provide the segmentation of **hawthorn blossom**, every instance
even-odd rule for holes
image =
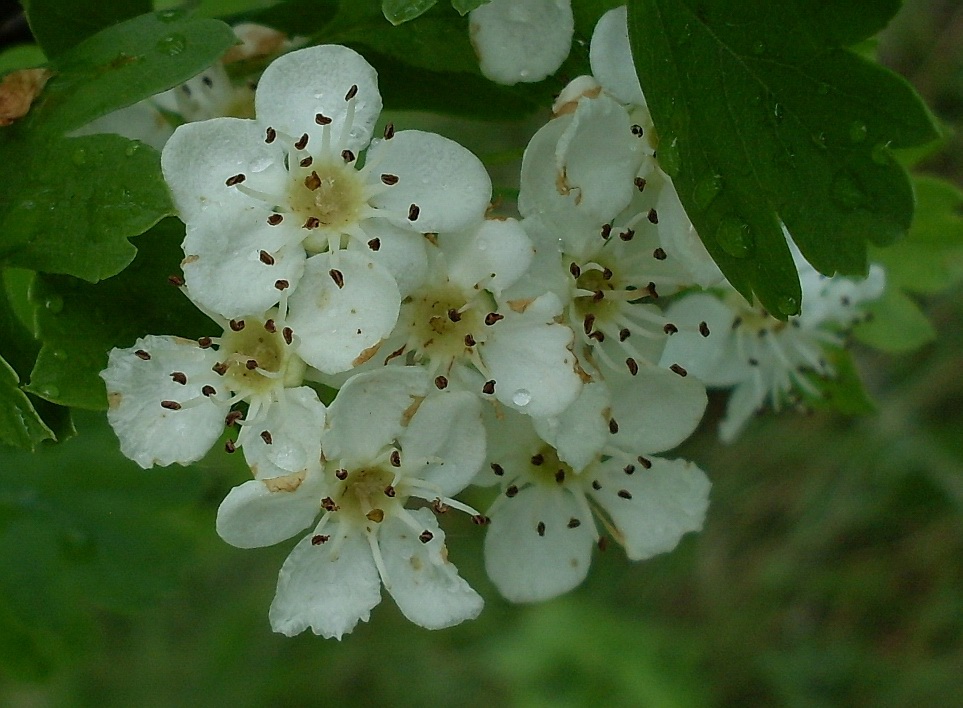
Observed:
[[[486,521],[478,512],[452,498],[470,482],[485,458],[485,437],[477,398],[466,392],[434,392],[424,369],[407,367],[357,374],[346,383],[330,408],[322,439],[324,454],[321,468],[273,480],[251,480],[233,489],[221,504],[217,518],[218,533],[230,544],[243,548],[270,546],[313,526],[313,530],[298,543],[283,565],[270,615],[273,630],[291,636],[310,628],[318,635],[340,638],[370,616],[370,610],[380,602],[382,584],[409,620],[431,630],[447,627],[478,616],[484,602],[449,563],[443,534],[430,508],[407,508],[412,499],[427,502],[439,513],[452,508],[470,513],[478,524]]]
[[[490,435],[489,468],[479,473],[479,483],[498,482],[502,491],[487,513],[490,520],[485,542],[485,563],[488,574],[505,598],[517,602],[543,601],[574,588],[586,577],[593,546],[606,547],[599,525],[624,548],[630,560],[641,560],[673,549],[684,533],[701,529],[708,502],[709,481],[701,470],[690,462],[664,459],[653,455],[678,445],[696,428],[706,405],[705,389],[697,381],[648,365],[635,379],[623,374],[611,374],[585,386],[577,402],[555,419],[525,419],[508,410],[490,411],[487,417]]]
[[[201,459],[217,441],[226,427],[240,426],[238,437],[225,443],[229,453],[240,447],[255,476],[270,479],[315,468],[320,452],[320,431],[325,419],[325,408],[312,388],[301,385],[306,365],[298,355],[293,332],[276,311],[264,318],[247,317],[226,323],[221,337],[205,337],[197,341],[177,337],[148,335],[137,340],[133,347],[110,351],[107,368],[100,374],[108,389],[108,420],[119,439],[122,452],[145,469],[154,465],[187,464]],[[246,414],[231,408],[242,401],[248,405]]]
[[[688,327],[670,340],[663,353],[662,364],[680,366],[712,387],[729,387],[733,389],[719,431],[721,441],[731,442],[738,436],[750,417],[766,404],[777,410],[798,390],[816,398],[821,395],[810,377],[834,377],[835,371],[823,352],[844,347],[843,333],[862,318],[861,305],[878,298],[884,289],[885,273],[879,266],[872,266],[866,279],[860,281],[840,276],[828,277],[817,272],[802,256],[795,246],[790,246],[799,271],[803,297],[802,313],[784,321],[773,317],[760,306],[751,306],[729,286],[717,294],[710,292],[696,292],[682,298],[668,309],[667,316]],[[704,336],[693,334],[692,327],[697,322],[705,323]]]
[[[567,58],[570,51],[574,29],[574,20],[570,0],[490,0],[470,13],[470,38],[479,60],[482,73],[496,83],[511,85],[522,82],[538,82],[555,72]]]
[[[375,70],[355,51],[335,44],[300,49],[280,57],[265,70],[255,93],[256,120],[221,118],[180,126],[163,149],[162,168],[182,220],[186,223],[184,277],[198,303],[226,318],[267,309],[278,303],[285,288],[295,293],[309,256],[327,252],[333,260],[348,241],[365,250],[374,262],[382,246],[396,240],[420,248],[413,235],[423,232],[458,231],[481,219],[491,196],[491,182],[480,161],[459,144],[431,133],[385,129],[384,140],[370,141],[382,105]],[[371,298],[390,310],[398,306],[374,293],[358,293],[359,301]],[[359,155],[370,145],[363,168],[358,166]]]

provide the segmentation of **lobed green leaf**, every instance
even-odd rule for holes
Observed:
[[[55,58],[97,32],[132,17],[151,12],[153,4],[148,0],[112,0],[108,2],[92,3],[81,0],[23,0],[24,10],[32,32],[43,51],[51,58]]]
[[[394,25],[399,25],[419,17],[434,6],[438,0],[382,0],[382,10],[385,18]]]

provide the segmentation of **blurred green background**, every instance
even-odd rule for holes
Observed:
[[[512,606],[500,600],[480,567],[482,531],[464,519],[448,518],[449,545],[454,563],[488,601],[480,619],[443,632],[428,632],[406,622],[388,598],[342,643],[303,635],[291,640],[271,633],[267,618],[278,570],[291,545],[257,551],[234,550],[215,536],[213,523],[218,501],[247,474],[223,454],[191,469],[144,472],[121,458],[101,416],[79,416],[80,437],[33,456],[0,453],[0,706],[267,706],[322,705],[713,706],[717,705],[854,706],[963,705],[963,327],[963,299],[959,290],[925,303],[940,339],[917,353],[893,358],[858,349],[860,366],[879,412],[861,419],[787,413],[758,420],[737,444],[723,447],[714,438],[723,400],[714,397],[701,432],[675,454],[697,460],[713,481],[712,503],[704,532],[686,538],[674,553],[640,564],[628,564],[618,547],[597,554],[587,583],[566,597],[536,606]],[[909,78],[956,135],[922,169],[962,184],[963,170],[963,5],[955,2],[909,1],[879,44],[882,60]]]

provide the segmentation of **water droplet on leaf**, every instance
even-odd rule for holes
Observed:
[[[181,18],[187,14],[187,10],[180,8],[170,9],[155,13],[156,15],[162,22],[169,23]]]
[[[799,304],[798,299],[792,296],[784,296],[779,299],[777,305],[779,312],[787,316],[797,314],[799,310]]]
[[[676,177],[681,167],[681,160],[679,152],[678,138],[665,136],[660,142],[657,152],[657,158],[659,165],[664,172],[671,177]]]
[[[133,156],[139,149],[140,145],[136,142],[132,142],[132,144],[128,146],[125,150],[125,155],[129,157]]]
[[[178,33],[172,33],[159,40],[156,45],[157,49],[168,56],[175,56],[181,54],[186,48],[186,38],[182,35]]]
[[[872,148],[871,153],[871,159],[877,164],[885,166],[890,164],[892,162],[892,158],[888,143],[879,143]]]
[[[721,248],[729,255],[738,258],[744,258],[752,251],[753,241],[749,225],[741,220],[730,216],[723,219],[716,232],[716,238]]]
[[[60,394],[59,388],[52,384],[46,384],[41,387],[40,390],[41,395],[49,399],[53,399],[57,398]]]
[[[45,302],[45,307],[50,313],[57,314],[63,310],[64,302],[62,297],[58,295],[51,295]]]
[[[773,113],[777,121],[781,121],[785,114],[785,109],[783,105],[779,103],[776,103],[773,108]]]
[[[57,360],[62,361],[66,360],[67,356],[66,352],[61,349],[57,349],[52,352],[53,357]]]
[[[693,200],[697,208],[704,210],[709,206],[722,189],[722,176],[717,174],[698,182],[693,193]]]

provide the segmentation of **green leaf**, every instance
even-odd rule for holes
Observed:
[[[451,0],[452,7],[460,14],[464,16],[473,10],[486,4],[492,0]]]
[[[174,210],[160,171],[159,156],[155,150],[119,136],[105,134],[32,143],[6,151],[5,157],[16,156],[21,176],[0,186],[0,265],[21,267],[45,272],[69,274],[95,282],[118,272],[133,260],[135,249],[126,239],[144,231]]]
[[[886,24],[897,4],[894,0],[854,4],[844,0],[792,0],[780,3],[763,0],[629,0],[629,25],[635,63],[659,134],[658,160],[673,178],[683,204],[708,249],[734,286],[747,297],[754,293],[768,310],[783,317],[799,311],[801,292],[781,225],[785,224],[807,259],[823,273],[863,274],[867,267],[867,241],[879,245],[897,241],[910,226],[914,199],[908,178],[888,150],[922,144],[938,137],[934,121],[914,91],[901,78],[844,48]]]
[[[885,352],[892,353],[902,353],[912,351],[936,339],[936,330],[912,299],[897,289],[888,287],[880,299],[868,305],[865,309],[870,319],[854,328],[853,333],[857,340]]]
[[[13,368],[0,355],[0,444],[17,447],[28,450],[34,450],[41,441],[55,439],[55,435],[43,421],[24,392],[19,387],[20,380]]]
[[[110,0],[110,2],[92,3],[81,0],[23,0],[24,10],[34,37],[49,57],[55,58],[88,37],[103,29],[135,16],[151,12],[152,6],[150,0]]]
[[[7,48],[0,52],[0,75],[16,70],[20,69],[36,67],[46,63],[46,58],[41,49],[34,44],[23,44]]]
[[[809,382],[820,392],[818,396],[808,394],[804,388],[799,389],[807,405],[816,410],[834,411],[847,415],[866,415],[875,412],[876,407],[865,388],[851,352],[841,349],[824,351],[824,355],[835,370],[835,377],[808,376]]]
[[[382,10],[385,18],[394,25],[398,25],[407,22],[420,16],[436,4],[438,0],[382,0]]]
[[[96,610],[133,611],[149,605],[173,585],[188,555],[189,541],[171,516],[196,501],[200,479],[192,469],[173,469],[149,475],[121,456],[102,416],[82,419],[83,435],[61,446],[46,447],[34,455],[0,451],[0,540],[4,550],[0,564],[0,663],[24,676],[41,675],[72,654],[84,649],[98,636],[94,616]]]
[[[81,127],[98,117],[161,92],[189,79],[211,64],[236,42],[235,34],[225,23],[216,20],[190,17],[179,9],[143,15],[101,31],[59,56],[52,67],[58,74],[49,83],[26,120],[30,130],[59,135]]]
[[[108,352],[112,347],[130,347],[137,338],[148,333],[198,337],[215,333],[216,327],[176,288],[170,285],[167,277],[179,272],[179,263],[183,256],[179,246],[183,236],[183,225],[175,219],[167,219],[138,239],[138,256],[127,270],[94,286],[74,278],[39,274],[31,295],[35,305],[37,325],[42,344],[27,390],[54,403],[86,409],[106,409],[106,399],[103,382],[97,374],[106,367]]]

